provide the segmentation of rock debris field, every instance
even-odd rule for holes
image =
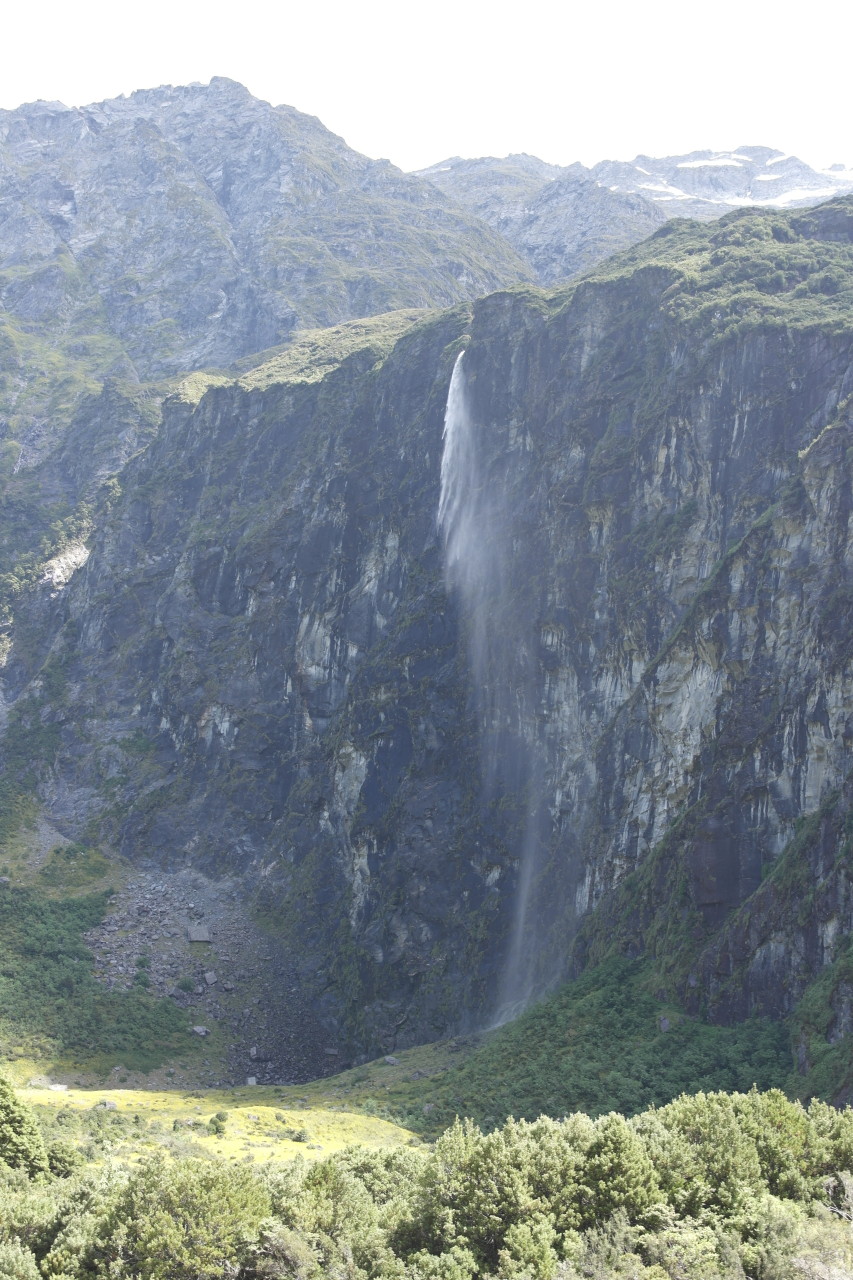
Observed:
[[[112,896],[110,914],[85,937],[95,955],[95,975],[110,989],[128,989],[145,974],[151,993],[170,998],[186,1010],[188,1023],[202,1039],[221,1029],[212,1043],[226,1039],[227,1050],[205,1059],[191,1073],[196,1084],[212,1085],[298,1083],[332,1073],[344,1065],[334,1043],[312,1013],[297,984],[295,970],[281,945],[260,933],[234,881],[210,881],[195,870],[168,873],[135,869],[132,878]]]

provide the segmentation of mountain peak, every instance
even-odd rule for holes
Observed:
[[[213,76],[210,81],[208,87],[211,90],[230,93],[236,93],[242,96],[246,96],[250,97],[254,96],[250,92],[242,83],[227,77],[219,76]]]

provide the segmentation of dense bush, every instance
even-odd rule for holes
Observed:
[[[260,1180],[242,1167],[233,1167],[222,1162],[192,1161],[167,1162],[162,1156],[148,1161],[130,1178],[104,1216],[81,1259],[81,1274],[144,1280],[218,1280],[244,1249],[246,1240],[270,1212],[270,1197]]]
[[[20,1169],[31,1176],[46,1173],[48,1169],[48,1157],[40,1130],[28,1108],[18,1101],[10,1084],[0,1075],[0,1164],[13,1169]]]
[[[428,1117],[405,1114],[405,1123],[428,1132],[439,1132],[458,1114],[470,1115],[486,1128],[511,1114],[531,1119],[541,1114],[557,1115],[579,1110],[593,1115],[616,1111],[630,1116],[654,1103],[663,1104],[683,1092],[745,1090],[756,1084],[760,1090],[788,1086],[793,1074],[790,1035],[785,1025],[757,1018],[731,1027],[711,1025],[681,1015],[651,994],[655,975],[647,964],[616,958],[591,969],[490,1036],[466,1061],[430,1081],[419,1083],[417,1093],[418,1112],[425,1101],[432,1104]]]
[[[254,1167],[212,1159],[168,1159],[162,1154],[128,1170],[111,1164],[50,1180],[42,1170],[7,1169],[0,1181],[0,1277],[63,1280],[285,1280],[480,1280],[795,1280],[799,1277],[844,1277],[853,1269],[853,1174],[853,1111],[790,1102],[780,1091],[744,1094],[698,1093],[628,1119],[612,1112],[595,1120],[583,1115],[508,1122],[486,1134],[470,1121],[456,1122],[429,1148],[369,1152],[355,1147],[320,1161]]]
[[[31,1252],[16,1241],[0,1242],[0,1279],[5,1280],[41,1280],[36,1260]]]

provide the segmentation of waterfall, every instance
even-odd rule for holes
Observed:
[[[490,795],[497,766],[500,709],[494,702],[502,697],[498,679],[503,675],[502,646],[494,630],[494,616],[502,596],[504,550],[499,525],[499,496],[490,492],[476,438],[476,429],[468,408],[463,352],[458,356],[453,369],[445,415],[438,524],[443,537],[446,586],[457,595],[465,627],[474,697],[481,733],[482,764],[486,794]]]
[[[525,566],[514,549],[515,521],[506,453],[489,457],[489,434],[481,429],[471,413],[463,351],[455,362],[449,389],[444,424],[438,523],[443,543],[446,587],[457,599],[466,640],[473,697],[479,728],[482,805],[494,806],[510,793],[516,798],[520,819],[515,851],[518,869],[508,944],[495,1022],[503,1022],[518,1013],[536,992],[537,935],[531,919],[542,861],[543,775],[535,701],[535,672],[532,616],[526,606],[528,583],[520,580]]]

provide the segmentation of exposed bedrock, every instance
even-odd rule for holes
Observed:
[[[358,352],[316,384],[212,388],[197,405],[167,401],[162,432],[122,473],[122,496],[68,587],[32,605],[7,665],[9,695],[31,689],[44,647],[27,641],[49,626],[63,691],[42,714],[59,728],[59,746],[42,786],[54,822],[72,833],[92,822],[129,857],[241,877],[270,925],[286,937],[305,982],[357,1052],[372,1052],[486,1021],[495,1014],[518,912],[519,879],[527,865],[523,961],[536,990],[614,945],[661,956],[675,993],[723,1018],[787,1010],[810,977],[833,960],[852,922],[843,840],[829,829],[801,858],[817,888],[807,908],[781,872],[798,819],[847,794],[853,708],[850,672],[853,593],[849,523],[853,334],[841,326],[767,326],[725,331],[669,307],[676,272],[652,265],[550,297],[529,291],[499,294],[413,327],[384,359]],[[466,621],[445,586],[437,518],[445,405],[453,364],[464,346],[467,398],[485,485],[501,499],[502,580],[488,622],[524,653],[530,688],[484,699],[473,685]],[[491,785],[482,783],[483,716],[500,753]]]

